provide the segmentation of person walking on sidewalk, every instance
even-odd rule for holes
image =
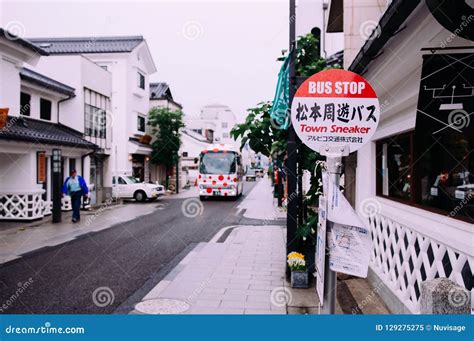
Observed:
[[[85,181],[82,177],[78,175],[76,170],[72,170],[69,177],[65,181],[62,189],[63,195],[70,195],[71,199],[73,213],[72,218],[72,222],[75,223],[80,220],[80,214],[81,198],[83,195],[85,199],[89,191],[88,187]]]

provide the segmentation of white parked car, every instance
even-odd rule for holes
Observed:
[[[118,198],[127,199],[134,199],[140,202],[146,201],[147,199],[151,200],[155,200],[160,196],[165,194],[165,190],[164,186],[157,184],[147,183],[141,182],[135,178],[131,176],[113,176],[113,193],[114,197]]]

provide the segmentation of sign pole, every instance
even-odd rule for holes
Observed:
[[[336,299],[337,281],[337,274],[330,269],[329,258],[327,255],[325,258],[324,285],[324,301],[322,312],[324,314],[335,314]],[[342,157],[329,157],[328,155],[326,165],[327,163],[327,170],[329,178],[329,184],[333,183],[339,189],[342,164]],[[329,221],[327,222],[326,239],[326,246],[330,239],[330,235],[332,227],[334,223]]]

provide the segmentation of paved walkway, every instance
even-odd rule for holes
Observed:
[[[187,303],[190,308],[183,313],[190,314],[286,314],[286,302],[280,298],[285,292],[285,239],[284,235],[285,231],[281,226],[236,226],[228,230],[224,229],[209,243],[201,243],[170,273],[151,291],[143,299],[143,303],[139,303],[134,313],[144,312],[141,307],[168,299],[178,300]],[[153,299],[162,299],[157,301]]]
[[[41,221],[27,223],[15,222],[11,223],[7,222],[0,222],[0,264],[19,258],[22,254],[36,250],[44,247],[58,245],[71,240],[85,233],[99,231],[109,228],[114,225],[132,220],[140,216],[151,213],[162,205],[159,200],[152,203],[141,203],[129,202],[125,204],[110,205],[104,204],[91,211],[81,211],[81,221],[75,224],[70,221],[71,217],[71,212],[63,212],[61,223],[53,224],[49,217]]]
[[[244,217],[253,219],[270,220],[286,219],[286,211],[282,208],[277,207],[277,199],[273,198],[273,188],[269,179],[266,175],[264,178],[260,179],[255,187],[241,204],[239,204],[238,208],[244,210]]]

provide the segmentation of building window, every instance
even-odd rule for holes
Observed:
[[[402,134],[377,142],[377,194],[405,202],[409,204],[455,218],[474,222],[474,124],[469,122],[470,114],[474,112],[474,98],[471,85],[466,84],[466,79],[474,79],[474,54],[451,54],[449,55],[429,55],[424,58],[420,86],[415,130],[411,133]]]
[[[229,138],[229,133],[223,133],[222,136],[224,138]]]
[[[142,89],[145,89],[145,76],[139,72],[137,73],[138,77],[138,87]]]
[[[30,110],[31,106],[30,101],[31,103],[31,97],[29,94],[21,92],[20,101],[20,115],[26,116],[30,116]]]
[[[140,132],[145,132],[145,117],[144,117],[139,114],[137,116],[137,130]]]
[[[412,174],[411,159],[412,141],[413,133],[407,133],[384,140],[377,143],[377,174],[378,178],[377,185],[377,194],[388,197],[399,199],[408,200],[412,199],[411,191],[412,187],[411,184]]]
[[[40,118],[44,120],[51,120],[51,116],[52,104],[50,100],[48,100],[41,98],[40,101]]]
[[[222,128],[228,128],[228,122],[222,122],[221,125]]]
[[[103,138],[106,138],[107,127],[110,122],[108,122],[107,113],[110,104],[108,103],[110,102],[109,98],[91,90],[85,88],[84,92],[85,98],[85,111],[84,115],[85,123],[85,129],[84,134],[87,136]]]
[[[76,159],[74,158],[70,158],[69,161],[69,173],[73,170],[77,170],[76,165]]]

